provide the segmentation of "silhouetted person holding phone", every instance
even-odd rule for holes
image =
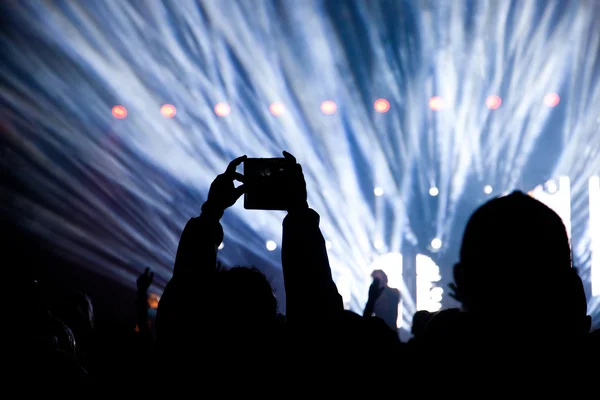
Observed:
[[[181,236],[172,277],[162,296],[157,315],[157,343],[167,377],[190,381],[200,367],[212,366],[203,377],[218,377],[216,365],[223,367],[234,362],[239,370],[242,366],[245,376],[268,373],[264,366],[257,368],[259,361],[273,358],[271,350],[282,351],[278,343],[280,320],[271,287],[263,276],[246,269],[222,271],[216,267],[217,246],[223,241],[223,230],[219,221],[223,214],[246,190],[245,185],[234,187],[234,180],[244,182],[246,178],[235,170],[247,157],[243,156],[232,161],[225,172],[217,177],[211,185],[207,200],[202,207],[202,214],[188,222]],[[343,314],[342,300],[332,279],[323,237],[319,229],[319,215],[308,207],[305,183],[301,167],[289,153],[284,152],[285,181],[278,178],[288,214],[283,223],[282,261],[287,301],[287,322],[293,334],[287,336],[292,343],[307,344],[313,349],[320,339],[328,336],[320,329]],[[274,364],[269,364],[269,371],[273,371]]]
[[[211,382],[215,379],[223,379],[222,370],[226,364],[234,362],[250,374],[257,371],[247,367],[247,363],[253,364],[258,359],[269,358],[267,344],[275,341],[270,339],[271,329],[276,323],[276,303],[270,286],[264,275],[251,271],[222,270],[217,267],[217,253],[219,244],[223,241],[223,229],[219,221],[227,208],[234,204],[244,192],[244,185],[235,187],[234,180],[243,182],[244,178],[235,168],[247,157],[243,156],[232,161],[224,173],[216,177],[210,188],[207,201],[203,204],[201,216],[190,219],[181,235],[172,277],[162,295],[157,314],[157,348],[163,364],[165,378],[188,382],[198,379],[198,374],[202,371],[203,382]]]

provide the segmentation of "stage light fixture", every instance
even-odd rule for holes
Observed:
[[[445,104],[444,99],[438,96],[434,96],[430,98],[429,102],[429,106],[431,110],[435,111],[439,111],[445,108]]]
[[[270,109],[271,114],[275,116],[279,116],[283,115],[285,111],[285,107],[282,103],[278,102],[275,102],[271,104],[269,109]]]
[[[502,104],[502,100],[499,96],[495,95],[492,95],[487,97],[486,101],[486,105],[489,109],[494,110],[498,109],[501,105]]]
[[[160,111],[163,116],[167,118],[173,118],[176,114],[176,107],[170,104],[165,104],[161,107]]]
[[[120,119],[125,119],[128,113],[127,110],[124,106],[118,105],[117,105],[112,108],[112,114],[115,118]]]
[[[376,100],[374,104],[374,108],[377,112],[381,113],[385,113],[390,110],[390,102],[385,99],[381,98],[381,99]]]
[[[323,113],[327,115],[331,115],[335,113],[337,109],[337,106],[335,102],[328,100],[322,103],[320,108]]]
[[[215,105],[214,110],[214,111],[217,116],[224,117],[228,116],[230,114],[231,110],[229,105],[225,103],[219,103]]]
[[[549,180],[546,184],[546,191],[550,194],[556,194],[558,191],[558,185],[555,180]]]
[[[376,239],[373,244],[375,249],[379,250],[383,248],[384,247],[384,243],[383,240],[379,239]]]
[[[556,107],[560,102],[560,96],[556,93],[549,93],[545,95],[544,100],[544,104],[548,107]]]

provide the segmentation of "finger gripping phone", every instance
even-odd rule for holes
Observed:
[[[288,198],[286,188],[288,180],[288,161],[284,158],[249,158],[244,161],[244,185],[245,189],[244,200],[244,209],[267,210],[287,210]]]

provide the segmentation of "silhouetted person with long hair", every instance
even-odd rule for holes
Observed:
[[[217,248],[223,239],[223,230],[219,221],[226,208],[234,204],[244,191],[244,186],[235,187],[233,181],[245,178],[234,170],[245,158],[245,156],[232,161],[224,174],[219,175],[212,184],[200,216],[189,221],[181,236],[172,278],[162,296],[157,315],[157,336],[160,353],[168,367],[179,365],[184,371],[170,370],[171,376],[185,372],[185,359],[192,363],[202,358],[202,364],[235,363],[249,366],[261,359],[269,359],[271,349],[281,350],[274,333],[279,332],[280,320],[277,313],[277,303],[267,279],[255,270],[234,269],[223,271],[216,267]],[[289,201],[288,214],[283,223],[282,260],[287,302],[287,322],[296,333],[314,323],[321,324],[339,316],[343,311],[342,301],[332,280],[323,238],[318,227],[320,216],[308,208],[306,197],[306,187],[300,166],[290,154],[283,152],[288,162],[289,179],[285,188]],[[308,329],[301,334],[304,341],[312,342]],[[244,374],[258,373],[258,369],[249,367]]]

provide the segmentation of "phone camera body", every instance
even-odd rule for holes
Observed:
[[[244,185],[245,189],[244,204],[244,209],[267,210],[287,210],[287,197],[286,186],[288,178],[287,163],[286,158],[249,158],[244,161]]]

